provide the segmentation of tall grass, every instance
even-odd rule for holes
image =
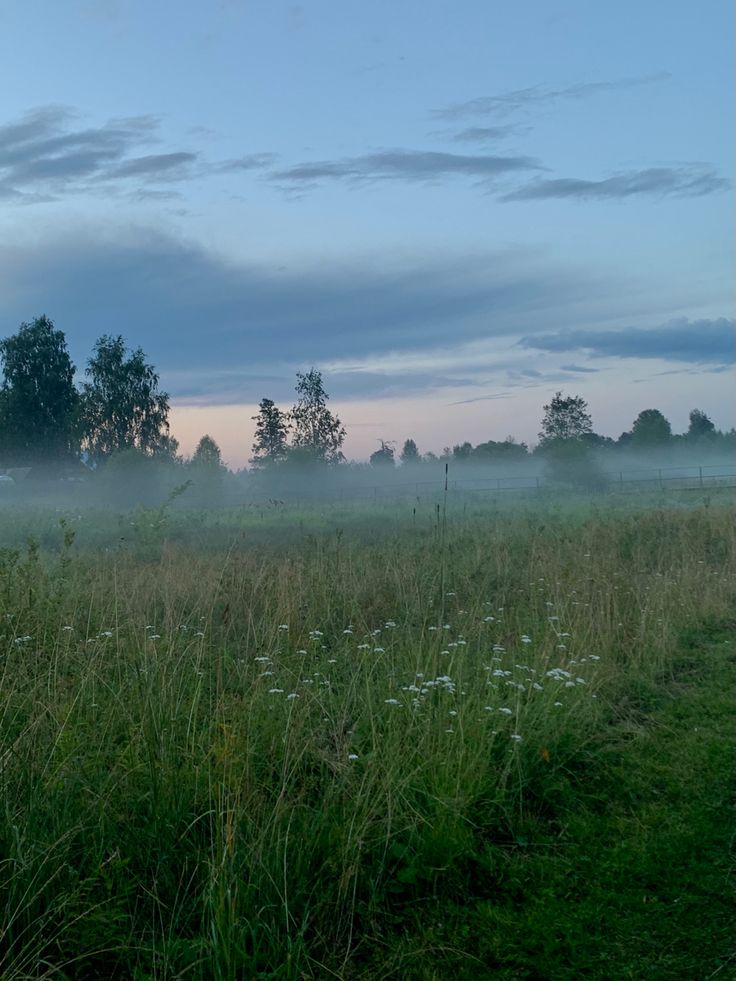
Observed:
[[[54,551],[31,546],[0,551],[0,859],[0,975],[4,978],[371,978],[384,949],[388,964],[406,907],[464,894],[480,866],[532,834],[536,822],[580,791],[579,766],[622,701],[668,671],[682,629],[727,616],[734,609],[736,538],[731,513],[724,507],[587,516],[530,513],[474,515],[472,521],[443,520],[440,530],[405,525],[373,539],[342,529],[271,546],[237,538],[227,547],[192,548],[166,536],[79,550],[67,525]]]

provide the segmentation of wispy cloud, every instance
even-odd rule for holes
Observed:
[[[142,116],[113,119],[100,126],[81,126],[79,115],[66,106],[47,106],[30,111],[19,119],[0,126],[0,197],[24,203],[53,199],[64,194],[98,190],[104,185],[144,182],[148,184],[181,182],[213,173],[263,168],[272,165],[274,158],[269,154],[253,154],[233,160],[209,162],[196,151],[181,149],[157,153],[140,152],[162,142],[160,120],[154,116]]]
[[[452,104],[434,111],[434,117],[448,120],[454,120],[482,116],[494,116],[504,117],[525,109],[552,104],[560,101],[585,99],[604,93],[634,88],[659,82],[670,78],[669,73],[662,72],[642,76],[623,78],[618,80],[580,83],[567,87],[554,89],[536,86],[513,90],[496,95],[478,97],[465,101]]]
[[[547,199],[568,199],[593,200],[620,199],[642,195],[685,197],[694,197],[725,191],[732,183],[711,168],[693,165],[679,168],[655,168],[633,171],[599,180],[571,178],[550,179],[535,181],[500,197],[502,201],[523,201]]]
[[[509,125],[504,126],[482,127],[469,127],[455,133],[452,138],[455,142],[462,142],[481,143],[492,142],[504,138],[514,132],[514,127]]]
[[[736,360],[736,320],[726,318],[695,320],[680,318],[663,325],[651,328],[631,327],[615,330],[584,329],[527,335],[518,342],[521,347],[552,352],[582,350],[592,355],[622,358],[638,358],[688,362],[696,364],[729,364]]]
[[[460,176],[488,180],[503,174],[542,168],[536,160],[527,156],[469,155],[429,151],[394,149],[344,159],[307,162],[272,172],[269,177],[278,184],[309,186],[323,181],[336,180],[362,184],[385,180],[400,180],[410,182],[425,182],[453,176]]]

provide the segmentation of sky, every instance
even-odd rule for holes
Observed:
[[[171,399],[171,428],[186,453],[208,432],[233,468],[248,461],[258,402],[266,396],[287,410],[293,403],[296,372],[317,367],[347,432],[346,456],[363,460],[383,441],[415,440],[421,451],[512,436],[534,444],[546,404],[557,390],[587,399],[596,432],[616,437],[646,408],[660,408],[679,432],[696,406],[724,430],[736,425],[733,199],[733,15],[731,1],[478,0],[311,0],[299,4],[270,0],[0,0],[0,336],[9,336],[23,322],[45,313],[65,332],[80,381],[97,337],[121,334],[154,364]]]

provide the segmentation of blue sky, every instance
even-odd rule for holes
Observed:
[[[206,430],[219,440],[230,463],[241,466],[249,454],[254,406],[265,395],[289,407],[296,370],[317,365],[349,433],[348,454],[363,458],[383,439],[415,438],[423,450],[467,439],[535,438],[544,403],[558,388],[587,398],[597,431],[617,436],[643,408],[658,406],[683,430],[689,409],[700,406],[724,429],[735,424],[732,198],[732,13],[729,1],[629,3],[394,0],[390,2],[239,0],[143,3],[136,0],[6,0],[0,7],[0,327],[3,337],[42,311],[64,330],[80,370],[100,333],[121,333],[153,359],[172,398],[174,432],[188,450]]]

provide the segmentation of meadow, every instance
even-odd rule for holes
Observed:
[[[0,978],[4,979],[313,979],[439,981],[617,979],[704,981],[735,976],[733,930],[734,749],[733,694],[736,677],[736,540],[732,491],[664,497],[423,500],[380,505],[194,510],[182,499],[122,513],[5,507],[0,513]]]

